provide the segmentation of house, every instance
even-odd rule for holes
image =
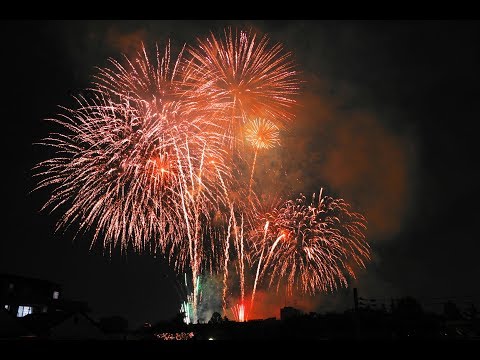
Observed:
[[[96,322],[87,315],[90,310],[86,302],[74,301],[61,298],[61,286],[51,281],[8,274],[0,274],[0,303],[2,307],[2,315],[0,327],[0,336],[14,338],[29,336],[44,339],[52,338],[57,339],[104,339],[104,334]]]
[[[49,330],[49,338],[55,340],[105,340],[107,337],[96,322],[83,312],[75,312],[73,313],[66,313],[62,321],[53,326]]]
[[[21,318],[30,314],[43,313],[54,310],[57,306],[60,299],[61,289],[60,285],[50,281],[9,274],[0,274],[0,305],[8,312],[12,315]]]

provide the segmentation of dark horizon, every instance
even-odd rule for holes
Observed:
[[[34,191],[33,167],[49,153],[35,144],[52,131],[45,119],[57,116],[60,106],[70,106],[72,96],[88,86],[96,66],[106,66],[108,57],[119,58],[121,52],[131,53],[141,40],[149,44],[170,38],[177,47],[230,25],[240,27],[246,25],[282,44],[293,53],[306,81],[302,86],[301,108],[291,131],[303,140],[289,143],[291,174],[301,174],[301,180],[292,184],[292,194],[317,192],[323,186],[330,193],[346,199],[365,214],[369,222],[368,239],[372,248],[372,260],[347,289],[311,298],[298,295],[287,300],[282,293],[265,303],[273,307],[286,304],[311,307],[312,311],[340,311],[353,306],[352,288],[356,287],[363,298],[387,299],[411,296],[427,307],[450,299],[462,307],[471,302],[479,304],[480,294],[476,284],[480,274],[477,258],[479,245],[476,228],[479,174],[476,170],[477,136],[473,126],[479,117],[480,81],[479,21],[261,21],[1,21],[2,29],[6,35],[5,54],[2,58],[4,73],[5,148],[4,152],[7,201],[4,238],[0,248],[0,272],[48,280],[62,285],[65,298],[88,302],[97,317],[119,315],[128,319],[131,327],[172,318],[179,311],[181,302],[178,290],[183,281],[160,256],[132,253],[122,254],[116,249],[111,256],[98,246],[89,249],[91,239],[84,235],[73,241],[74,227],[63,234],[54,231],[61,212],[39,212],[49,195],[46,190]]]

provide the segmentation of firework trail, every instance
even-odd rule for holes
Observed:
[[[232,220],[231,222],[229,218],[228,225],[228,229],[227,236],[224,243],[225,243],[224,262],[224,267],[223,274],[224,272],[223,281],[222,302],[222,307],[224,316],[226,314],[227,302],[227,286],[228,272],[229,256],[230,240],[231,232]]]
[[[370,259],[370,252],[368,244],[365,239],[366,221],[363,215],[350,210],[350,206],[344,200],[323,196],[321,191],[316,203],[314,193],[309,204],[306,200],[304,194],[295,200],[289,200],[273,214],[275,220],[270,223],[265,244],[268,254],[261,272],[260,278],[268,274],[270,278],[268,285],[276,284],[277,290],[284,279],[289,293],[295,288],[304,293],[316,294],[320,291],[332,291],[339,286],[348,286],[346,274],[355,277],[353,268],[354,264],[365,268],[365,261]]]
[[[167,253],[177,271],[184,271],[188,269],[192,272],[193,289],[198,288],[197,280],[202,271],[209,268],[211,273],[218,267],[221,256],[221,246],[214,236],[214,215],[219,212],[218,206],[224,202],[222,198],[223,193],[217,185],[218,180],[216,176],[223,167],[218,159],[222,156],[221,148],[215,146],[211,147],[213,141],[205,142],[200,149],[199,144],[190,144],[189,139],[185,138],[174,145],[177,170],[175,174],[176,184],[175,210],[179,214],[176,237],[171,237],[169,242],[165,247]],[[192,309],[194,322],[198,320],[197,310],[198,306],[198,291],[193,291]]]
[[[234,197],[234,188],[241,192],[244,187],[242,180],[234,181],[231,171],[232,164],[228,160],[223,148],[215,145],[209,153],[206,143],[201,151],[191,149],[188,145],[188,139],[183,146],[175,146],[178,165],[176,175],[178,179],[178,212],[181,216],[179,228],[180,235],[172,238],[166,248],[171,257],[175,262],[175,269],[182,272],[188,268],[192,273],[193,288],[198,288],[196,282],[203,270],[210,269],[210,273],[214,273],[221,269],[222,263],[225,268],[224,281],[225,285],[228,272],[230,240],[232,239],[239,259],[239,271],[241,275],[240,286],[243,300],[244,294],[244,265],[243,218],[240,219],[240,228],[238,224],[236,208],[245,209],[245,202],[240,201],[241,195]],[[198,292],[192,292],[192,316],[195,322],[198,321]],[[228,222],[226,233],[220,228]],[[224,216],[228,211],[230,215],[226,221]],[[191,152],[198,154],[197,158],[192,156]],[[223,294],[226,300],[226,286]],[[187,164],[182,166],[180,159]],[[215,144],[213,139],[208,143]]]
[[[180,312],[184,314],[184,322],[187,324],[195,323],[197,314],[196,313],[198,305],[197,300],[201,299],[200,284],[200,276],[198,276],[193,283],[194,287],[192,291],[187,295],[187,299],[181,303]],[[187,274],[185,272],[185,288],[188,290]]]
[[[228,205],[230,214],[228,218],[228,225],[224,248],[225,249],[224,256],[225,255],[223,272],[224,272],[223,284],[224,284],[222,300],[224,314],[226,313],[227,301],[227,289],[228,269],[230,257],[230,239],[233,238],[233,242],[238,256],[237,268],[240,279],[240,286],[241,298],[243,302],[245,289],[244,288],[245,284],[244,278],[245,276],[244,259],[243,227],[244,223],[243,214],[241,217],[240,226],[237,221],[237,215],[234,209],[235,207],[234,203],[231,200]]]
[[[186,83],[192,84],[196,91],[209,98],[209,102],[216,108],[220,109],[218,119],[222,118],[229,119],[227,134],[232,139],[238,138],[247,119],[257,117],[274,119],[283,125],[289,124],[293,118],[292,108],[295,103],[294,96],[298,93],[299,85],[298,73],[291,53],[285,51],[280,43],[271,44],[267,36],[259,37],[251,31],[234,31],[229,28],[224,30],[223,37],[216,37],[212,32],[206,40],[198,39],[198,45],[194,47],[188,47],[188,52],[192,57],[185,75]]]
[[[250,304],[250,312],[252,311],[252,307],[253,307],[256,289],[258,280],[263,257],[265,248],[265,242],[268,230],[269,225],[269,221],[266,221],[264,229],[264,236],[262,240],[262,243],[260,256],[257,267],[252,294]]]
[[[189,300],[183,302],[181,305],[180,309],[180,313],[183,313],[184,315],[184,323],[188,325],[189,324],[191,324],[193,320],[192,316],[193,316],[192,312],[192,308],[190,303],[189,302],[190,299],[187,299]]]
[[[193,312],[192,303],[193,293],[189,289],[187,279],[187,272],[184,275],[184,281],[182,282],[175,278],[175,281],[172,281],[172,283],[175,288],[177,292],[178,297],[181,302],[179,310],[180,314],[183,314],[184,317],[183,320],[185,324],[189,324],[193,322]]]
[[[192,272],[193,286],[195,290],[198,286],[197,277],[200,274],[203,251],[202,246],[202,241],[205,237],[205,233],[202,227],[201,217],[210,215],[211,209],[207,207],[212,203],[207,203],[208,199],[205,198],[206,192],[202,185],[203,184],[201,174],[202,174],[204,159],[204,152],[199,160],[200,164],[198,167],[194,167],[190,153],[190,149],[187,142],[185,149],[187,154],[179,158],[187,159],[188,168],[179,167],[179,171],[180,211],[183,216],[184,229],[183,234],[174,245],[179,245],[179,252],[186,250],[185,255],[179,255],[180,259],[187,259],[179,263],[183,267],[187,261]],[[197,320],[198,292],[193,290],[193,317],[196,322]],[[185,236],[188,240],[188,247],[183,246]],[[200,172],[194,172],[196,168]],[[208,216],[205,220],[209,222]]]
[[[239,303],[241,304],[237,304],[231,309],[234,317],[235,321],[240,322],[245,322],[247,319],[245,312],[245,307],[243,303]]]
[[[244,229],[245,225],[244,218],[244,214],[249,214],[248,210],[249,206],[244,193],[245,185],[241,176],[235,173],[229,177],[227,182],[219,168],[217,168],[218,177],[220,186],[223,192],[222,202],[221,221],[226,228],[222,235],[217,238],[219,243],[223,243],[223,261],[220,269],[223,273],[222,308],[226,316],[227,304],[227,294],[228,286],[227,282],[229,273],[229,266],[232,255],[230,254],[232,241],[237,257],[235,263],[239,276],[241,297],[243,302],[245,291],[245,257],[248,255],[245,247],[244,234]],[[255,199],[257,195],[253,192]]]
[[[235,226],[235,244],[238,256],[238,267],[240,282],[240,286],[241,302],[243,307],[245,292],[245,266],[244,243],[244,217],[242,213],[241,216],[240,226]]]
[[[271,222],[275,221],[275,212],[282,206],[284,202],[279,194],[273,196],[271,195],[262,194],[261,198],[253,198],[250,203],[253,207],[252,211],[250,215],[248,227],[249,231],[247,244],[249,249],[248,253],[249,259],[249,263],[253,265],[256,257],[258,259],[257,268],[255,274],[250,304],[250,314],[252,311],[257,287],[261,273],[262,263],[264,257],[268,230]],[[264,224],[262,229],[259,224]]]

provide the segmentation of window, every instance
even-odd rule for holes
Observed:
[[[4,305],[4,307],[8,312],[10,309],[10,305]]]
[[[27,315],[32,313],[32,307],[30,306],[19,306],[18,309],[17,313],[17,317],[23,317]]]
[[[54,291],[53,294],[53,299],[58,299],[59,297],[59,292],[58,291]]]

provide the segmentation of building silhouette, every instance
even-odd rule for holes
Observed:
[[[0,303],[7,312],[19,318],[32,314],[45,313],[54,310],[58,307],[61,293],[61,286],[53,282],[45,280],[9,274],[0,274]]]

